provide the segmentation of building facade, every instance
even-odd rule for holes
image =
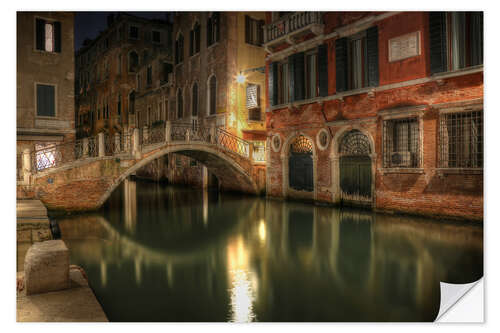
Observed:
[[[380,210],[476,219],[483,218],[483,16],[481,12],[281,12],[267,13],[264,29],[264,45],[267,52],[266,66],[267,188],[268,197],[298,198],[323,202],[364,205]]]
[[[135,126],[135,104],[138,80],[138,70],[149,63],[160,54],[168,56],[171,43],[171,24],[166,20],[151,20],[138,17],[128,14],[122,13],[117,15],[109,15],[108,20],[108,28],[92,41],[88,41],[76,54],[76,80],[77,130],[78,137],[91,136],[103,131],[111,134],[128,130],[129,126]]]
[[[38,149],[59,143],[75,140],[75,115],[74,92],[75,66],[74,59],[74,14],[69,12],[17,12],[17,166],[17,181],[24,181],[22,168],[30,167],[31,161],[28,155],[23,167],[23,152],[33,152]]]

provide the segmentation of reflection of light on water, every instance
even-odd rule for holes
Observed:
[[[208,192],[206,188],[205,188],[203,192],[203,223],[205,227],[207,226],[208,222]]]
[[[232,279],[231,280],[231,307],[232,305],[231,321],[236,322],[249,322],[255,319],[255,314],[253,311],[253,304],[254,297],[250,280],[249,279],[249,272],[239,269],[229,271]]]
[[[260,239],[262,243],[264,243],[266,239],[266,230],[265,223],[263,219],[261,219],[260,222],[258,231],[259,233],[259,239]]]
[[[101,278],[101,282],[102,286],[106,286],[107,282],[107,266],[105,261],[103,260],[101,260],[100,265]]]
[[[228,259],[230,288],[231,306],[231,316],[230,320],[234,322],[248,322],[257,319],[253,310],[254,290],[257,287],[255,279],[252,279],[253,273],[249,270],[248,253],[242,238],[240,235],[236,240],[230,241],[228,248]]]

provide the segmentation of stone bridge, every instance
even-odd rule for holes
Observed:
[[[254,145],[224,130],[214,126],[207,128],[199,126],[195,128],[188,124],[174,123],[167,120],[166,124],[150,128],[146,127],[142,129],[135,128],[128,133],[110,136],[100,132],[97,136],[42,148],[33,152],[25,151],[23,158],[23,176],[22,186],[25,192],[30,192],[31,196],[41,200],[51,210],[83,211],[98,209],[106,200],[117,186],[127,177],[154,160],[166,154],[175,153],[191,157],[206,166],[208,170],[217,177],[221,190],[258,194],[265,190],[265,154],[264,147]]]

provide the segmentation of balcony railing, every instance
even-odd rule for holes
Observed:
[[[272,41],[308,26],[314,24],[322,24],[322,12],[298,12],[286,16],[264,27],[265,44]]]

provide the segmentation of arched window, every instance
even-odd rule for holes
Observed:
[[[200,26],[198,22],[197,21],[190,32],[190,56],[191,56],[200,52]]]
[[[138,54],[134,51],[133,51],[129,53],[128,66],[129,73],[130,72],[134,72],[137,70],[139,63],[139,59]]]
[[[183,97],[182,90],[179,88],[177,92],[177,119],[182,119],[183,115]]]
[[[352,130],[344,135],[341,142],[339,146],[339,154],[344,156],[369,155],[371,153],[370,144],[367,137],[363,133],[358,130]]]
[[[218,12],[216,12],[211,14],[207,20],[207,47],[219,41],[220,35],[220,16]]]
[[[217,81],[215,75],[212,75],[209,80],[208,85],[208,114],[213,116],[216,112],[216,107],[217,103],[216,99],[217,93]]]
[[[313,146],[311,141],[303,135],[300,135],[294,139],[290,145],[289,162],[289,186],[296,190],[301,190],[310,192],[314,190],[313,171],[313,161],[312,157],[313,151]]]
[[[198,86],[195,82],[192,88],[192,115],[193,117],[197,117],[198,115]]]
[[[183,62],[184,56],[184,38],[182,34],[183,33],[179,33],[178,37],[175,43],[175,64],[178,64]]]

